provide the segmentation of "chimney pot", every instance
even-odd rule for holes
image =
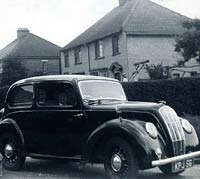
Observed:
[[[17,38],[19,39],[29,34],[30,30],[29,32],[28,28],[18,28],[17,33]]]

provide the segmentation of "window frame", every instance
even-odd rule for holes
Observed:
[[[77,47],[74,49],[74,53],[75,65],[83,64],[82,63],[82,58],[81,51],[81,47]]]
[[[90,72],[90,75],[95,76],[108,77],[109,77],[109,74],[108,69],[96,69],[98,70],[94,70]],[[106,73],[106,76],[102,75],[104,76],[101,75],[102,73]]]
[[[66,52],[64,54],[64,66],[66,67],[70,67],[69,60],[69,54],[70,53]]]
[[[26,109],[31,108],[34,104],[35,90],[34,84],[32,83],[29,83],[25,84],[21,84],[14,86],[13,87],[9,92],[8,94],[7,105],[9,109],[13,109],[26,108]],[[32,103],[27,105],[24,103],[24,105],[20,104],[22,105],[13,106],[9,104],[12,102],[10,102],[12,95],[13,92],[16,88],[23,87],[25,86],[32,86]]]
[[[120,47],[119,38],[119,34],[116,34],[112,35],[112,55],[115,55],[120,54]]]
[[[99,59],[104,58],[104,45],[103,40],[99,40],[95,42],[95,59]]]

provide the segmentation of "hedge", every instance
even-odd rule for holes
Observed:
[[[132,82],[124,83],[122,84],[126,93],[128,100],[135,101],[147,101],[151,102],[166,101],[167,105],[168,105],[174,108],[179,115],[187,114],[194,115],[200,115],[200,79],[199,77],[197,78],[181,78],[165,80],[146,81],[142,82]]]
[[[179,115],[187,114],[194,115],[200,115],[200,78],[176,78],[178,79],[162,80],[149,81],[139,82],[126,82],[122,84],[124,88],[126,94],[128,98],[128,100],[133,101],[147,101],[151,102],[166,101],[167,105],[168,105],[174,108]],[[1,110],[4,100],[8,87],[4,87],[0,88],[0,108]]]

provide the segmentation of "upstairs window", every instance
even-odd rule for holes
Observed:
[[[74,52],[75,54],[75,64],[81,64],[82,63],[81,54],[81,48],[79,47],[80,48],[76,48]]]
[[[113,55],[114,55],[118,54],[120,49],[119,42],[119,36],[120,35],[116,34],[112,36],[112,47]]]
[[[64,63],[65,67],[69,67],[69,56],[67,51],[64,56],[64,61],[65,65]]]
[[[95,55],[96,59],[101,58],[104,56],[104,52],[103,41],[102,40],[98,40],[100,41],[95,42]]]
[[[23,85],[25,86],[21,86],[15,87],[11,93],[10,97],[9,98],[9,106],[12,107],[31,107],[33,102],[33,86],[31,85]]]

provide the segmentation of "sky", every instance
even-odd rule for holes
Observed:
[[[72,40],[92,25],[102,17],[114,8],[118,6],[118,0],[0,0],[0,50],[3,48],[15,39],[16,39],[16,32],[18,28],[28,28],[30,32],[43,38],[62,47],[69,43]],[[151,0],[161,5],[178,12],[186,16],[193,18],[200,18],[200,0]]]

